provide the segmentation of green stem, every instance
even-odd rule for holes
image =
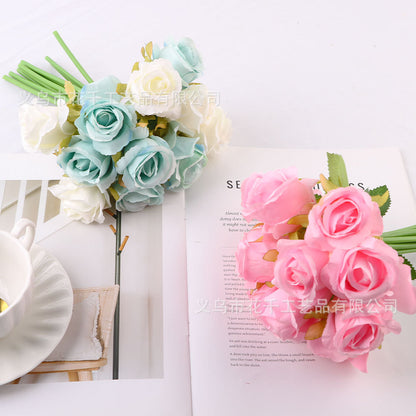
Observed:
[[[390,245],[401,246],[401,245],[412,246],[416,246],[416,241],[414,240],[410,242],[406,242],[390,241],[388,240]]]
[[[17,72],[23,77],[29,81],[34,85],[36,86],[39,91],[41,91],[45,92],[50,95],[51,95],[56,92],[54,91],[52,91],[44,85],[33,78],[27,73],[25,69],[21,68],[17,68]]]
[[[405,236],[409,236],[414,235],[416,236],[416,225],[411,226],[407,227],[406,227],[392,231],[383,233],[382,236],[383,238],[386,237]]]
[[[116,217],[116,234],[115,257],[115,284],[119,286],[119,291],[115,313],[114,317],[113,340],[113,379],[119,379],[119,342],[120,320],[120,295],[121,275],[120,271],[121,267],[121,256],[122,252],[120,251],[121,239],[121,224],[122,215],[120,211],[116,210],[115,219]]]
[[[88,83],[92,83],[93,81],[92,79],[73,54],[63,40],[57,31],[54,31],[53,34],[59,43],[73,63],[86,80]]]
[[[4,75],[3,78],[4,79],[10,83],[32,94],[39,97],[39,93],[42,92],[41,90],[31,87],[22,81],[18,80],[7,75]],[[45,97],[41,97],[49,101],[52,104],[56,104],[54,99],[48,95],[45,95]]]
[[[24,84],[33,89],[38,91],[38,93],[49,93],[43,89],[39,84],[35,83],[27,78],[26,78],[15,73],[11,71],[10,71],[8,75],[9,76],[15,80],[20,82]]]
[[[65,87],[65,80],[62,79],[52,74],[33,65],[26,61],[22,60],[19,64],[19,67],[23,66],[28,68],[35,72],[54,83],[55,84],[63,88]]]
[[[37,83],[51,93],[59,93],[66,94],[65,89],[59,86],[35,72],[29,68],[25,66],[21,66],[16,70],[21,74]]]
[[[64,77],[64,78],[72,83],[74,87],[78,92],[82,89],[83,85],[81,82],[69,73],[63,68],[49,57],[45,57],[46,61],[50,63],[53,68]]]
[[[383,237],[383,241],[388,244],[392,244],[409,243],[416,243],[416,236],[398,236],[394,237]]]
[[[406,254],[415,253],[416,251],[415,249],[405,249],[399,250],[401,249],[396,249],[396,251],[397,251],[399,255]]]
[[[413,226],[406,227],[388,232],[383,233],[381,237],[382,237],[383,241],[398,252],[399,254],[403,254],[416,252],[416,225],[411,225]]]
[[[387,244],[395,250],[397,251],[408,250],[412,250],[410,251],[416,252],[416,244]]]

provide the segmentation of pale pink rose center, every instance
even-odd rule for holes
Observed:
[[[296,258],[292,258],[287,265],[287,278],[289,285],[293,286],[293,288],[303,292],[309,285],[310,281],[310,274],[306,271],[303,268]]]
[[[357,252],[354,257],[352,255],[351,264],[355,265],[351,268],[348,268],[345,281],[345,288],[350,291],[359,292],[364,292],[377,289],[384,283],[386,279],[387,271],[383,262],[376,258],[368,255],[368,253],[362,252]]]
[[[335,200],[327,207],[323,210],[322,217],[322,223],[325,230],[327,230],[328,234],[334,236],[344,236],[354,232],[361,219],[360,211],[354,201],[342,199]]]
[[[378,337],[379,326],[368,323],[350,328],[345,332],[343,340],[343,350],[346,352],[357,352],[357,350],[363,350],[367,351],[373,347],[374,342]]]

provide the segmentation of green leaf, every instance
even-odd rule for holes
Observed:
[[[332,153],[327,153],[328,164],[329,176],[328,180],[339,187],[348,187],[349,183],[346,169],[344,161],[341,155]]]
[[[321,200],[322,196],[323,195],[315,194],[315,199],[317,204],[320,200]]]
[[[383,217],[387,212],[391,204],[391,200],[389,191],[386,185],[383,185],[373,189],[366,189],[366,192],[371,196],[373,201],[377,203],[379,206],[380,212]]]
[[[153,53],[153,44],[154,43],[150,42],[145,46],[145,50],[147,55],[151,60]]]
[[[338,188],[339,186],[335,184],[326,178],[324,175],[320,174],[320,182],[323,189],[326,193],[330,192],[330,191]]]
[[[118,95],[125,96],[127,85],[127,84],[122,83],[118,83],[116,88],[116,92]]]
[[[80,114],[82,107],[81,105],[75,104],[67,104],[67,105],[69,109],[68,117],[68,121],[73,123],[80,115]]]
[[[406,257],[402,256],[399,256],[403,258],[405,264],[409,266],[411,270],[411,278],[412,280],[416,280],[416,271],[413,265]]]

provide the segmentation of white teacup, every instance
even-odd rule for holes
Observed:
[[[8,304],[8,308],[0,314],[0,338],[5,337],[19,322],[24,315],[27,307],[31,301],[33,274],[33,270],[29,251],[32,245],[35,234],[35,226],[30,220],[22,219],[15,224],[10,234],[0,230],[0,297]]]

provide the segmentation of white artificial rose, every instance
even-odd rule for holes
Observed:
[[[32,103],[22,105],[19,110],[19,120],[21,129],[22,143],[25,150],[31,152],[40,152],[50,154],[59,148],[59,144],[65,139],[71,136],[75,133],[75,128],[73,124],[67,121],[69,110],[63,99],[58,101],[57,106],[50,106],[38,104],[35,99]]]
[[[61,200],[61,209],[69,218],[80,221],[86,224],[89,224],[95,221],[101,224],[104,220],[103,210],[110,207],[110,202],[108,192],[103,193],[95,186],[84,185],[77,182],[68,177],[63,177],[58,184],[50,187],[49,189],[55,197]]]
[[[190,85],[190,86],[182,91],[181,96],[181,115],[177,120],[179,124],[179,130],[189,136],[194,137],[198,136],[200,131],[201,125],[208,114],[209,104],[208,90],[205,85],[200,84]]]
[[[180,92],[182,89],[182,81],[179,74],[168,60],[164,59],[157,59],[153,61],[140,63],[139,70],[132,72],[129,79],[126,89],[126,96],[127,102],[133,104],[136,111],[142,115],[155,115],[172,119],[176,119],[179,117],[181,108],[180,101]]]
[[[199,143],[203,144],[207,155],[212,152],[215,153],[219,152],[221,148],[229,142],[231,131],[231,121],[226,116],[223,110],[213,103],[210,103],[207,116],[206,117],[201,125],[199,135],[200,136]]]

